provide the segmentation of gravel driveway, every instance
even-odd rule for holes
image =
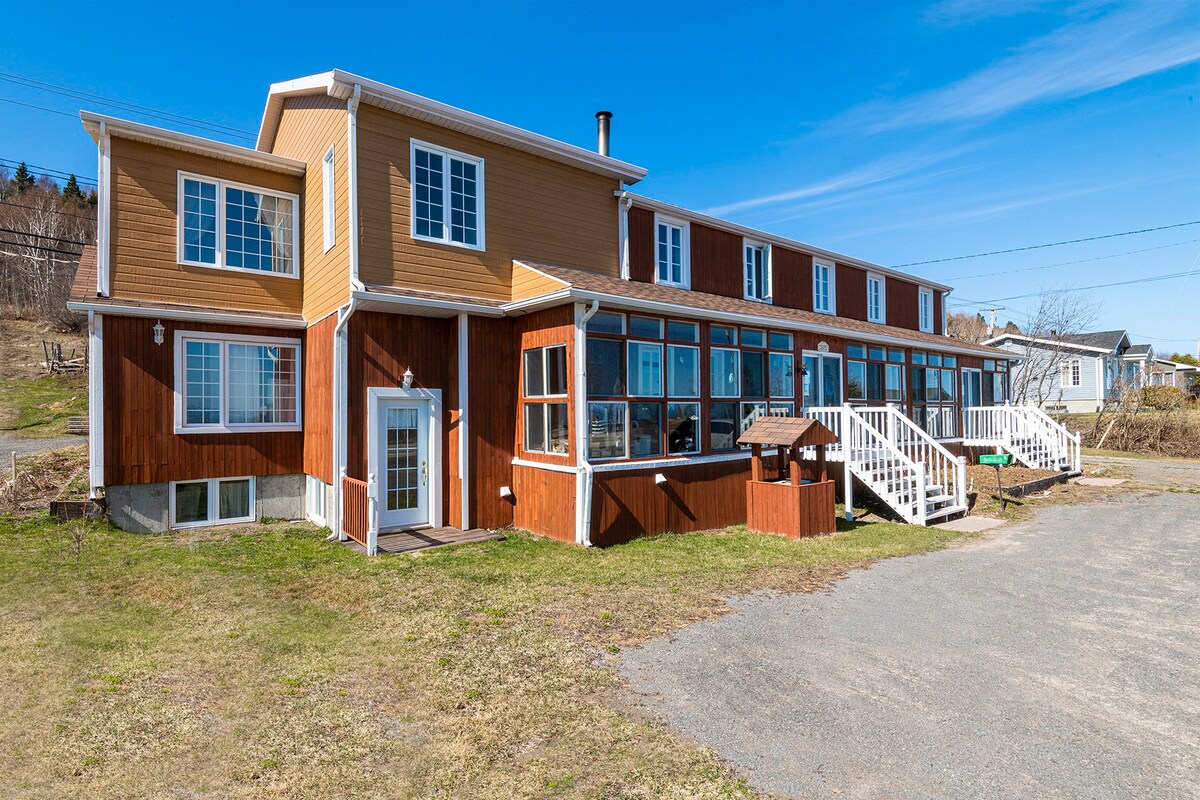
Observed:
[[[800,797],[895,798],[945,797],[1200,798],[1200,495],[1162,494],[1044,511],[1037,521],[1000,529],[975,542],[928,556],[890,560],[853,574],[828,594],[750,597],[735,603],[735,612],[623,653],[621,669],[649,709],[731,762],[761,791]]]
[[[75,435],[62,437],[46,438],[21,438],[5,432],[0,432],[0,476],[9,476],[11,452],[16,451],[18,458],[58,449],[86,444],[88,440],[86,436]]]

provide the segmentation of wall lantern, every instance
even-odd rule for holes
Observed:
[[[404,389],[410,389],[413,383],[414,375],[411,370],[411,368],[407,368],[403,376],[403,380],[402,384]]]
[[[156,345],[161,345],[164,340],[164,331],[166,330],[159,319],[153,327],[154,341]]]

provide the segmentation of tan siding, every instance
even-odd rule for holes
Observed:
[[[177,200],[178,174],[181,170],[295,194],[301,193],[303,179],[207,157],[114,137],[112,141],[112,217],[111,286],[113,297],[205,305],[211,307],[299,313],[301,309],[302,281],[292,278],[180,265],[177,258]]]
[[[558,280],[548,277],[525,266],[514,265],[513,271],[511,300],[516,301],[556,291],[565,288],[565,284]]]
[[[509,300],[511,294],[512,258],[528,258],[618,275],[617,181],[364,104],[359,111],[358,130],[361,227],[360,273],[364,282]],[[409,174],[411,137],[485,159],[486,252],[414,241],[411,237]]]
[[[289,98],[285,101],[273,149],[274,153],[306,162],[307,168],[303,203],[304,221],[300,237],[304,256],[304,314],[309,321],[319,319],[348,301],[349,283],[348,139],[347,132],[347,111],[345,102],[323,95]],[[335,245],[327,253],[324,249],[324,192],[323,159],[332,144],[334,148],[335,199]]]

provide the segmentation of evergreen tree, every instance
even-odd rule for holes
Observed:
[[[1021,333],[1020,327],[1014,322],[1010,320],[1004,325],[1003,331],[1007,333]]]
[[[75,175],[71,174],[67,182],[62,191],[63,199],[65,203],[76,205],[82,205],[85,201],[85,197],[79,186]]]
[[[35,179],[28,169],[25,162],[21,161],[14,174],[12,182],[17,193],[21,193],[30,188],[35,184]]]

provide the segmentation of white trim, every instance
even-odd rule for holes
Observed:
[[[299,195],[179,170],[177,174],[177,199],[176,213],[177,263],[181,265],[237,272],[256,275],[295,279],[300,278],[300,243],[299,232],[301,216],[300,212]],[[229,188],[291,201],[292,207],[292,272],[284,273],[227,265],[225,248],[226,214],[225,190]],[[184,253],[184,182],[188,179],[216,185],[216,212],[215,263],[186,260]]]
[[[460,526],[464,531],[471,528],[470,502],[473,491],[470,482],[471,465],[470,460],[470,433],[469,332],[469,316],[463,313],[458,316],[458,393],[459,415],[458,425],[460,496]]]
[[[365,290],[356,290],[351,293],[351,297],[358,300],[360,305],[375,302],[417,309],[443,311],[442,316],[456,316],[460,313],[468,313],[480,316],[503,317],[505,307],[492,306],[451,299],[443,299],[403,296]]]
[[[650,341],[638,339],[625,339],[626,375],[626,396],[633,398],[660,399],[665,396],[664,363],[664,356],[663,341]],[[659,392],[652,394],[633,393],[633,381],[634,367],[631,356],[631,350],[632,346],[657,348],[659,364],[658,374],[659,378]],[[641,388],[640,364],[637,384]]]
[[[577,467],[575,505],[575,542],[585,546],[591,546],[591,501],[594,484],[594,472],[588,453],[588,422],[589,416],[587,402],[587,324],[600,308],[600,301],[594,300],[586,310],[581,303],[575,303],[573,311],[573,325],[574,407],[576,440],[575,445]]]
[[[317,477],[305,473],[305,513],[307,519],[320,527],[328,527],[327,485]],[[313,501],[319,499],[319,511],[316,507],[318,503]]]
[[[302,396],[303,380],[303,351],[301,339],[255,336],[214,332],[189,331],[180,329],[175,331],[173,340],[174,382],[174,432],[179,435],[226,433],[287,432],[302,430],[303,420]],[[238,424],[228,423],[228,367],[227,346],[231,343],[237,343],[294,348],[296,361],[295,376],[295,403],[296,421],[292,423],[260,423]],[[220,423],[191,425],[185,424],[184,418],[186,399],[184,393],[186,362],[181,346],[185,340],[206,340],[221,343],[220,381],[219,385]]]
[[[323,236],[323,252],[327,253],[336,245],[336,192],[335,145],[331,145],[322,159],[322,214]]]
[[[620,263],[619,267],[620,277],[625,280],[630,280],[630,253],[628,211],[632,204],[632,198],[625,193],[622,185],[622,189],[618,191],[618,220],[619,254]]]
[[[517,457],[511,459],[511,465],[518,466],[535,468],[562,473],[577,474],[580,470],[580,466],[559,463],[534,461]]]
[[[1103,348],[1060,340],[1041,339],[1021,334],[1005,333],[980,343],[985,346],[990,346],[994,343],[1012,339],[1071,350],[1086,350],[1112,356],[1114,348]]]
[[[110,295],[111,283],[111,139],[106,122],[100,122],[98,133],[98,168],[97,243],[97,295],[105,297]]]
[[[307,327],[306,323],[302,318],[290,319],[257,316],[250,312],[243,312],[231,310],[227,312],[198,312],[185,309],[177,309],[123,305],[115,303],[72,302],[67,302],[67,308],[74,311],[102,313],[110,315],[162,319],[182,320],[196,322],[296,329],[303,329]]]
[[[169,504],[169,528],[174,529],[181,529],[253,522],[257,519],[256,500],[256,476],[225,476],[227,477],[171,481],[168,486]],[[203,521],[180,523],[176,522],[176,503],[175,490],[178,485],[199,484],[206,484],[208,493],[208,518]],[[247,480],[249,484],[248,501],[248,516],[226,519],[219,518],[219,487],[221,483],[238,481]]]
[[[88,440],[89,458],[89,498],[96,499],[105,485],[104,440],[104,428],[105,414],[103,368],[103,315],[89,310],[88,314],[89,330],[88,355],[88,412],[89,436]]]
[[[575,146],[390,86],[339,70],[325,72],[275,84],[270,87],[256,146],[264,151],[273,145],[285,97],[322,93],[338,98],[348,97],[352,86],[361,86],[364,99],[374,105],[447,128],[570,164],[632,184],[645,177],[646,169],[581,147]]]
[[[439,244],[482,252],[486,252],[485,223],[486,212],[485,197],[485,158],[476,156],[410,137],[410,163],[409,167],[410,197],[410,237],[415,241]],[[417,195],[415,188],[416,154],[418,150],[440,155],[445,159],[442,175],[443,179],[442,222],[444,237],[417,235],[416,230]],[[475,165],[477,170],[476,181],[476,231],[478,240],[476,244],[454,241],[451,237],[451,170],[449,161],[453,159]]]
[[[836,262],[815,258],[812,261],[812,293],[813,297],[812,312],[836,316]],[[819,308],[817,304],[817,267],[826,268],[828,277],[828,308]]]
[[[111,135],[208,156],[296,176],[304,176],[306,169],[305,162],[283,157],[267,152],[239,146],[130,121],[88,111],[80,111],[80,119],[86,131],[97,136],[102,124],[109,135]]]
[[[669,217],[655,213],[654,217],[653,240],[653,282],[658,285],[669,286],[686,289],[690,289],[690,224],[686,219]],[[680,266],[681,280],[677,282],[661,279],[659,272],[658,247],[658,238],[660,225],[679,228],[681,232],[681,262]]]
[[[773,280],[772,245],[768,242],[751,239],[743,237],[742,246],[743,281],[742,280],[743,299],[753,302],[772,304],[773,292]],[[748,294],[746,290],[750,280],[750,266],[747,256],[747,249],[763,250],[763,267],[765,287],[762,298]]]
[[[331,528],[343,542],[348,538],[342,530],[343,480],[347,458],[348,354],[348,324],[356,307],[356,302],[353,292],[348,304],[339,308],[333,336],[333,366],[331,378],[332,388],[332,476],[334,480],[334,507]]]
[[[360,229],[358,183],[357,113],[360,100],[361,90],[359,86],[355,85],[347,101],[347,167],[349,280],[351,290],[362,287],[359,271],[360,262],[359,249]]]
[[[866,276],[866,291],[867,319],[868,322],[879,324],[886,324],[886,293],[887,289],[886,282],[886,276],[879,272],[869,271]],[[878,310],[876,317],[871,317],[871,283],[873,280],[878,282],[879,287]]]
[[[918,289],[918,325],[921,332],[928,333],[934,333],[934,322],[933,318],[934,306],[933,290],[921,285]],[[925,301],[928,297],[928,314],[926,320],[925,307]]]
[[[751,450],[740,450],[696,456],[668,457],[635,461],[619,461],[611,460],[595,464],[592,468],[594,472],[615,472],[648,469],[656,469],[744,460],[748,460],[752,455]],[[579,473],[579,468],[574,466],[513,458],[511,465],[561,473]]]
[[[427,401],[429,408],[429,440],[428,444],[429,478],[428,494],[429,514],[428,527],[443,527],[442,500],[442,462],[444,455],[441,450],[442,414],[442,394],[440,389],[389,387],[368,387],[368,472],[376,475],[379,481],[384,473],[376,468],[379,457],[379,404],[384,401],[395,400]],[[413,527],[426,527],[424,523]]]

